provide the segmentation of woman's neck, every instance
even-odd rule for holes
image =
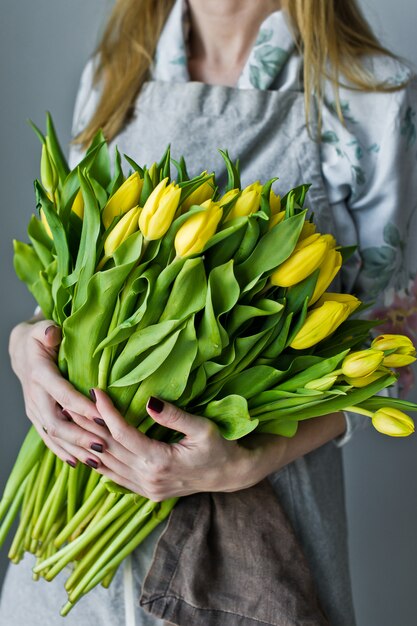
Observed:
[[[189,44],[190,49],[189,64],[189,70],[191,79],[214,84],[235,85],[255,40],[261,24],[268,15],[280,8],[280,0],[188,0],[191,25]]]

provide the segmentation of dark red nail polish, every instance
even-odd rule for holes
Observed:
[[[51,325],[47,327],[44,332],[46,336],[47,336],[52,329],[57,328],[59,328],[55,325]]]
[[[96,401],[96,395],[94,389],[90,389],[89,392],[91,399],[95,404]]]
[[[98,443],[92,443],[90,446],[91,449],[99,453],[102,453],[103,451],[103,445]]]
[[[106,423],[105,422],[102,418],[96,417],[95,416],[94,420],[98,425],[106,427]]]
[[[71,460],[67,460],[66,462],[73,468],[75,468],[77,464],[75,464],[77,463]]]
[[[98,467],[98,462],[96,460],[92,459],[87,459],[86,464],[95,469],[99,468]]]
[[[70,414],[66,409],[62,409],[61,413],[62,413],[64,417],[66,417],[68,421],[72,422],[74,421]]]
[[[148,408],[149,408],[157,413],[161,413],[164,409],[164,405],[163,401],[155,397],[151,396],[148,401]]]

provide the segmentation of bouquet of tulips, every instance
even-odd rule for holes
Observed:
[[[125,178],[117,148],[112,166],[107,143],[99,131],[78,167],[70,172],[58,142],[51,118],[47,116],[47,136],[34,127],[42,143],[41,178],[35,182],[38,216],[32,215],[28,229],[30,244],[15,242],[15,270],[34,296],[45,317],[54,319],[63,329],[58,364],[63,375],[83,394],[96,385],[106,391],[129,423],[150,436],[170,443],[181,437],[154,423],[145,410],[151,394],[213,420],[225,438],[239,439],[254,431],[294,437],[299,421],[345,409],[370,416],[377,431],[396,437],[412,434],[414,422],[402,409],[416,411],[417,404],[376,395],[396,381],[395,368],[414,362],[416,351],[407,337],[386,334],[372,339],[371,330],[378,323],[351,316],[365,307],[355,296],[327,291],[351,250],[339,247],[331,235],[318,233],[304,206],[308,185],[302,185],[281,196],[271,190],[275,179],[241,188],[238,163],[233,163],[226,152],[222,152],[228,174],[227,188],[219,191],[214,172],[190,178],[183,158],[178,162],[171,159],[169,147],[159,163],[142,167],[125,155],[130,171]],[[68,564],[73,569],[66,583],[68,602],[60,613],[65,616],[77,600],[98,584],[109,585],[119,565],[171,511],[177,499],[157,503],[123,489],[84,464],[73,468],[54,456],[32,426],[21,449],[0,504],[0,544],[4,539],[18,513],[21,518],[8,556],[17,563],[27,550],[38,556],[33,576],[50,580]],[[175,165],[176,180],[170,179]]]

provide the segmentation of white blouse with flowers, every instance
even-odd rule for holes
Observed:
[[[345,125],[337,117],[334,91],[330,82],[326,82],[322,114],[321,159],[322,172],[332,210],[338,217],[337,241],[343,246],[358,242],[359,246],[353,273],[352,268],[342,277],[344,290],[352,292],[363,300],[375,301],[371,316],[386,320],[377,331],[404,333],[417,343],[417,79],[405,64],[389,57],[376,55],[364,58],[365,65],[377,79],[395,85],[410,77],[407,86],[393,92],[363,92],[340,87],[340,99]],[[268,16],[262,24],[256,40],[236,85],[238,89],[269,89],[273,83],[275,89],[300,91],[303,87],[301,78],[302,60],[297,50],[283,11],[276,11]],[[189,29],[187,0],[176,0],[159,40],[152,70],[151,79],[172,82],[190,81],[187,65],[187,41]],[[95,98],[84,98],[87,91],[91,96],[93,63],[88,63],[83,75],[75,111],[75,133],[90,115]],[[347,414],[347,432],[335,442],[343,446],[358,426],[366,425],[367,420],[358,420]],[[400,369],[399,390],[402,396],[412,387],[413,370],[409,367]]]

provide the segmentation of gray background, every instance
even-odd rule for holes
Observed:
[[[28,426],[18,383],[11,371],[7,355],[8,334],[13,325],[31,314],[34,305],[24,286],[15,278],[12,266],[12,238],[26,240],[25,229],[33,207],[32,181],[38,174],[40,149],[38,141],[24,121],[29,117],[43,128],[45,109],[52,111],[61,139],[68,140],[75,93],[82,67],[94,47],[111,0],[36,0],[1,0],[0,74],[1,96],[0,141],[1,150],[0,189],[2,208],[0,258],[1,285],[0,352],[2,412],[0,420],[0,489],[4,484]],[[355,438],[344,449],[350,540],[352,579],[359,626],[415,626],[417,622],[416,590],[417,572],[417,543],[414,532],[417,522],[417,504],[415,482],[417,471],[417,437],[404,440],[387,439],[370,429]],[[417,3],[411,0],[363,0],[362,4],[374,27],[388,46],[417,64],[417,50],[414,40],[417,17]],[[7,564],[6,551],[0,551],[0,581]]]

